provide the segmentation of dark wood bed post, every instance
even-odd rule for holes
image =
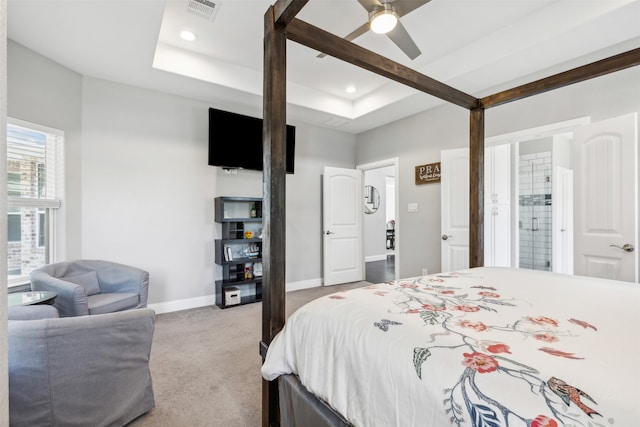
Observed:
[[[286,38],[282,30],[277,30],[274,15],[274,9],[272,6],[265,15],[263,96],[263,226],[263,285],[262,308],[263,318],[261,352],[265,356],[263,352],[283,326],[285,321],[285,256],[286,152]],[[263,396],[262,403],[268,410],[263,410],[263,426],[279,425],[279,418],[277,381],[269,382],[263,379]]]
[[[484,265],[484,153],[485,149],[484,144],[484,123],[485,111],[483,107],[470,110],[470,178],[469,233],[469,267],[480,267]]]
[[[263,82],[263,225],[262,340],[260,344],[260,353],[264,360],[268,346],[276,335],[284,326],[286,314],[285,310],[286,226],[286,38],[285,30],[287,26],[308,0],[280,0],[266,11],[264,18],[264,59]],[[263,379],[262,394],[262,427],[278,426],[280,422],[279,417],[278,389],[277,381],[267,381]]]

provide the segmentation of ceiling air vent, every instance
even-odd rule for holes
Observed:
[[[187,11],[196,15],[204,18],[209,20],[213,20],[218,9],[218,6],[214,2],[207,0],[188,0],[187,5]]]
[[[349,122],[349,120],[343,118],[333,117],[324,122],[325,125],[333,127],[339,127]]]

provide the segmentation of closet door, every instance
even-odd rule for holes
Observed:
[[[485,150],[485,203],[490,204],[510,204],[511,181],[510,172],[510,145],[504,144],[493,147],[490,147]]]
[[[494,245],[493,249],[494,255],[494,266],[500,266],[507,267],[511,266],[511,225],[510,227],[511,220],[510,216],[511,210],[509,205],[501,204],[495,205],[495,213],[493,216],[493,223]]]
[[[510,145],[506,144],[487,148],[485,152],[485,266],[511,266],[511,203],[510,199],[511,183],[511,170]]]
[[[495,203],[503,205],[510,205],[511,184],[510,167],[511,162],[510,155],[510,144],[504,144],[492,147],[493,155],[493,193],[495,197]]]

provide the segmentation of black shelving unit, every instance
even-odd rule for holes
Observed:
[[[223,278],[216,281],[216,305],[223,309],[233,306],[262,301],[262,199],[258,198],[238,197],[216,197],[215,202],[215,221],[221,224],[221,239],[215,239],[215,263],[222,266]]]

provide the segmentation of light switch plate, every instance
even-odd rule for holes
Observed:
[[[412,213],[417,212],[418,212],[418,203],[409,203],[408,206],[408,212]]]

